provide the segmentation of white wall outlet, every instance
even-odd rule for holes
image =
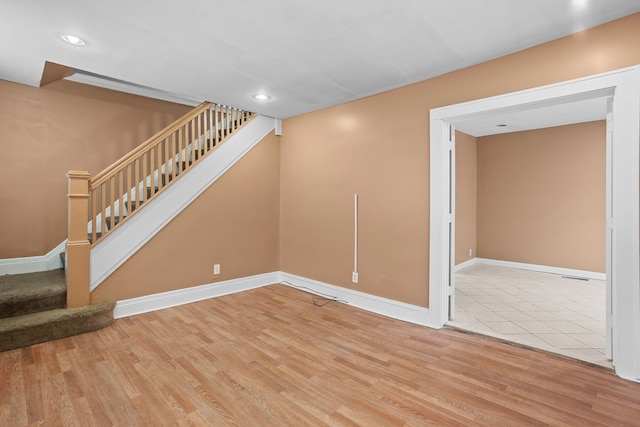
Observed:
[[[354,283],[358,283],[358,272],[353,272],[352,275],[352,282]]]
[[[219,275],[220,273],[220,264],[214,264],[214,272],[213,270],[214,275]]]
[[[469,256],[472,256],[473,254],[472,248],[469,248]]]

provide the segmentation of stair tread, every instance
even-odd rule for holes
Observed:
[[[4,351],[22,347],[97,330],[113,323],[113,310],[115,306],[115,301],[106,301],[75,309],[55,309],[0,319],[0,351]]]
[[[8,318],[0,319],[0,334],[17,327],[21,328],[38,325],[43,325],[53,321],[68,318],[82,318],[83,316],[92,315],[111,306],[115,307],[115,302],[110,301],[106,301],[82,307],[70,309],[64,308],[60,308],[21,315]]]
[[[15,301],[23,301],[37,297],[53,297],[61,294],[66,295],[66,284],[53,284],[51,285],[40,285],[36,287],[25,286],[8,289],[6,289],[0,292],[0,304],[10,300]]]
[[[120,220],[120,216],[118,215],[117,215],[113,218],[113,224],[111,224],[112,218],[111,216],[109,216],[105,217],[105,222],[107,225],[107,227],[112,226],[110,227],[114,227],[119,224]],[[123,221],[127,216],[128,215],[123,215]]]
[[[8,318],[45,310],[64,308],[66,304],[66,287],[64,270],[60,269],[44,272],[0,276],[0,318]]]
[[[0,292],[13,289],[20,286],[26,285],[37,288],[53,285],[60,285],[65,286],[65,279],[64,270],[60,269],[56,269],[50,271],[0,276]]]

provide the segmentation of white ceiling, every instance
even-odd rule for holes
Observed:
[[[206,0],[55,0],[0,0],[0,79],[38,86],[46,60],[88,72],[198,100],[206,100],[242,107],[265,115],[284,118],[357,99],[428,78],[504,55],[640,11],[640,0],[249,0],[226,1]],[[69,33],[82,37],[88,44],[83,47],[74,47],[61,41],[60,36]],[[273,99],[259,103],[251,97],[258,92],[268,93]]]
[[[544,128],[587,122],[606,119],[607,107],[607,96],[598,96],[593,98],[554,103],[550,105],[522,108],[518,108],[478,115],[472,118],[455,123],[456,129],[463,132],[476,137]]]

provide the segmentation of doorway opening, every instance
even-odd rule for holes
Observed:
[[[527,112],[528,117],[501,114],[478,126],[456,125],[455,166],[455,312],[448,322],[450,326],[561,354],[611,368],[611,363],[606,351],[605,220],[605,154],[607,98],[567,105],[562,123],[554,109]],[[517,127],[515,131],[494,133],[505,128]],[[496,123],[511,125],[496,128]]]
[[[455,200],[452,196],[455,182],[454,137],[456,124],[491,116],[499,112],[513,112],[540,109],[546,106],[565,106],[569,103],[610,96],[610,131],[607,152],[607,212],[606,217],[607,337],[616,374],[624,378],[636,381],[640,380],[640,209],[639,160],[640,124],[640,67],[632,67],[595,76],[485,99],[431,110],[430,125],[430,305],[429,313],[431,324],[437,327],[444,326],[455,308],[455,277],[453,273],[455,248]]]

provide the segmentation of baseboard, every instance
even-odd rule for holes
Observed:
[[[280,271],[281,283],[297,288],[310,291],[323,296],[329,295],[343,302],[365,310],[396,319],[429,327],[438,328],[437,322],[433,321],[427,308],[422,307],[376,296],[362,292],[336,286]]]
[[[4,259],[0,260],[0,275],[17,274],[21,274],[53,270],[63,268],[62,262],[60,258],[60,253],[65,252],[66,248],[66,239],[45,255],[39,256],[27,257]]]
[[[473,258],[471,259],[466,261],[459,264],[455,265],[454,270],[454,272],[457,272],[461,270],[476,264],[477,262],[477,258]]]
[[[276,272],[252,276],[193,287],[124,300],[118,301],[114,310],[114,318],[121,318],[158,310],[190,303],[257,288],[268,285],[280,282],[280,275]]]
[[[489,259],[479,258],[475,258],[477,264],[491,265],[511,268],[534,271],[582,278],[598,280],[606,280],[606,275],[605,273],[580,270],[556,267],[515,262]]]
[[[278,283],[324,296],[330,296],[350,305],[372,312],[392,318],[429,327],[437,328],[436,323],[431,321],[429,309],[332,285],[311,279],[283,272],[268,273],[183,289],[118,301],[114,311],[114,318],[121,318],[172,307],[239,292]]]

